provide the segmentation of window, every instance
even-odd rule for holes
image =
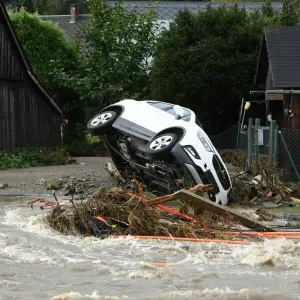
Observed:
[[[191,114],[189,110],[183,108],[184,113],[182,118],[181,119],[181,120],[188,121],[190,120]],[[176,116],[177,115],[173,107],[172,105],[172,107],[166,110],[166,112],[167,112],[173,115],[174,116]]]
[[[175,106],[172,104],[161,102],[148,101],[148,103],[159,109],[163,110],[170,114],[174,116],[176,116],[176,113],[173,107]],[[190,111],[184,108],[183,107],[184,113],[182,119],[183,120],[188,122],[190,120],[191,116],[191,115]]]
[[[165,110],[172,107],[172,105],[167,103],[161,102],[154,102],[148,101],[148,103],[157,108],[163,110]]]

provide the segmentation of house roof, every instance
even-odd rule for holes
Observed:
[[[274,88],[300,88],[300,82],[300,27],[294,26],[285,26],[281,27],[266,27],[264,30],[256,76],[255,81],[256,87],[260,80],[264,79],[269,65],[270,69]]]
[[[157,14],[159,20],[174,20],[178,12],[185,7],[195,13],[206,8],[209,3],[213,7],[217,7],[225,3],[209,2],[162,2],[158,3],[149,1],[127,1],[122,3],[124,6],[131,10],[136,7],[137,11],[143,14],[149,6],[151,4],[154,8]],[[75,24],[69,23],[70,19],[70,15],[50,15],[46,16],[41,14],[40,18],[44,20],[48,20],[56,23],[59,27],[65,31],[67,35],[70,39],[74,39],[77,35],[80,30],[87,22],[89,15],[79,15],[77,20]],[[264,2],[242,2],[238,3],[239,7],[245,7],[249,11],[259,8],[265,4]],[[273,2],[272,5],[275,9],[282,9],[282,3],[278,2]],[[109,5],[113,5],[116,1],[108,1]]]
[[[80,29],[85,25],[87,24],[88,19],[90,15],[79,15],[77,18],[75,23],[69,23],[70,21],[70,15],[50,15],[44,16],[46,15],[40,15],[39,18],[45,21],[50,21],[56,24],[57,24],[58,27],[64,31],[69,39],[74,39],[79,36],[77,35],[80,33]]]
[[[33,75],[31,67],[28,61],[18,40],[16,35],[12,24],[8,15],[4,4],[2,0],[0,0],[0,18],[4,17],[4,24],[7,24],[9,30],[8,34],[11,35],[12,39],[12,43],[15,43],[19,56],[20,54],[21,61],[26,69],[28,74],[34,83],[44,96],[59,113],[62,114],[61,110],[58,106],[53,99],[44,88],[37,78]]]

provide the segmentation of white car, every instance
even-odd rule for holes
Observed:
[[[89,121],[87,126],[92,135],[101,137],[116,167],[124,178],[128,179],[135,177],[140,180],[150,189],[162,194],[171,193],[189,184],[191,186],[201,183],[206,184],[211,184],[213,188],[207,195],[211,200],[223,205],[227,205],[232,184],[225,164],[202,127],[194,112],[187,108],[165,102],[149,100],[141,101],[126,99],[106,107]]]

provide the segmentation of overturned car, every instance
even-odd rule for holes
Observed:
[[[187,185],[210,184],[212,188],[207,197],[211,200],[224,205],[228,203],[231,181],[225,164],[201,126],[199,121],[192,110],[176,105],[164,102],[150,100],[140,101],[125,99],[106,107],[89,121],[87,126],[92,135],[101,137],[116,167],[122,176],[129,179],[134,177],[141,180],[148,188],[160,194],[172,193]]]

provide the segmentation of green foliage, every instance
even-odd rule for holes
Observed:
[[[17,153],[10,153],[0,152],[0,169],[19,168],[35,167],[36,166],[62,165],[70,163],[71,159],[70,154],[66,150],[58,148],[54,150],[37,149],[29,149],[25,151]]]
[[[88,134],[89,135],[86,135],[85,139],[75,139],[71,141],[66,145],[65,144],[65,148],[72,156],[76,157],[93,156],[107,156],[107,152],[105,148],[103,143],[99,137],[94,137]]]
[[[82,39],[78,46],[79,56],[79,62],[75,71],[69,72],[62,67],[58,68],[55,74],[57,81],[63,83],[68,87],[72,87],[80,96],[85,108],[89,109],[89,113],[93,113],[112,102],[118,101],[120,97],[132,97],[136,98],[143,97],[149,93],[148,89],[149,58],[154,55],[156,38],[155,31],[157,27],[154,23],[156,16],[153,9],[149,8],[144,14],[140,14],[135,10],[131,11],[124,7],[121,1],[118,1],[112,6],[103,0],[89,0],[89,9],[92,16],[82,33]]]
[[[209,7],[205,10],[195,14],[186,9],[182,10],[171,25],[169,31],[164,31],[158,43],[156,56],[151,74],[152,98],[173,102],[189,107],[195,111],[208,133],[216,133],[224,130],[224,126],[228,127],[236,122],[238,114],[241,98],[249,95],[249,90],[253,88],[258,54],[264,25],[279,24],[279,15],[267,9],[267,15],[258,10],[248,14],[245,9],[234,4],[228,7],[224,5],[217,8]]]
[[[65,65],[76,60],[74,45],[69,41],[67,39],[64,32],[57,27],[54,23],[46,21],[41,21],[38,16],[39,15],[29,13],[22,8],[19,12],[10,12],[9,15],[19,40],[33,69],[34,73],[47,88],[51,90],[55,90],[56,86],[51,75],[51,68],[53,67],[52,60],[59,61]]]
[[[283,7],[281,17],[281,25],[286,26],[294,26],[298,25],[297,6],[299,7],[299,3],[297,4],[298,1],[292,0],[283,0]]]

